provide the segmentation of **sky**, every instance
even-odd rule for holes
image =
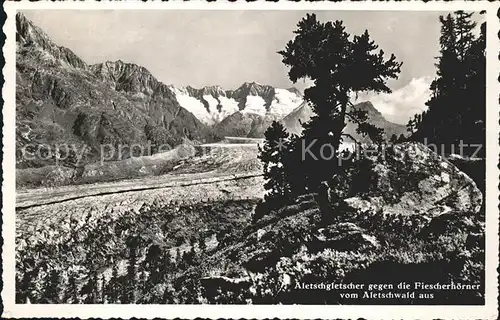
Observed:
[[[89,64],[120,59],[146,67],[157,79],[165,83],[180,86],[190,85],[198,88],[207,85],[219,85],[226,89],[236,89],[244,82],[257,82],[283,88],[294,86],[302,90],[309,85],[306,80],[293,84],[287,77],[288,68],[282,64],[278,51],[284,48],[286,43],[293,38],[297,22],[305,15],[306,11],[193,11],[103,10],[99,11],[91,10],[42,10],[36,11],[23,11],[27,18],[40,27],[58,44],[69,48]],[[394,92],[390,95],[363,95],[362,99],[369,99],[392,122],[405,123],[412,114],[425,108],[424,102],[428,99],[428,87],[435,75],[435,58],[438,54],[438,43],[440,27],[438,18],[443,12],[362,11],[316,11],[319,21],[343,20],[347,31],[352,34],[360,34],[367,28],[372,38],[387,54],[394,53],[403,64],[399,79],[388,83]]]

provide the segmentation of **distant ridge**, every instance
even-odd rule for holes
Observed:
[[[387,121],[379,111],[373,106],[371,102],[367,101],[354,105],[354,108],[367,111],[368,121],[372,124],[384,129],[385,138],[389,140],[394,133],[398,137],[402,134],[406,134],[406,126],[397,124]],[[302,124],[303,124],[310,120],[314,112],[309,104],[305,100],[302,104],[281,120],[282,123],[290,133],[299,135],[303,129]],[[357,125],[348,121],[344,132],[349,134],[359,141],[365,141],[369,138],[362,136],[356,132]]]

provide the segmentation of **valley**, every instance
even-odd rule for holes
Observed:
[[[132,192],[147,192],[155,190],[168,189],[174,195],[176,189],[181,190],[190,186],[199,186],[206,185],[215,190],[223,184],[249,179],[256,179],[254,183],[257,189],[262,182],[262,172],[257,157],[257,144],[228,144],[214,144],[198,146],[180,158],[178,154],[169,156],[170,169],[168,173],[153,175],[152,167],[166,162],[165,157],[161,157],[156,161],[138,158],[102,165],[95,164],[92,168],[86,167],[87,171],[94,170],[93,175],[82,181],[67,180],[68,185],[18,189],[16,193],[16,208],[20,209],[82,198],[113,194],[122,194],[125,199]],[[228,197],[241,195],[236,190],[234,195],[229,191],[225,192]],[[262,194],[262,189],[254,194]],[[241,197],[246,193],[242,190]]]

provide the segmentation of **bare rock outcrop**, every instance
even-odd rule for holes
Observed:
[[[345,187],[331,181],[320,190],[321,194],[299,196],[294,203],[272,211],[258,220],[248,234],[233,244],[229,245],[207,264],[217,264],[218,274],[230,277],[238,270],[238,274],[252,273],[250,285],[223,281],[228,291],[211,291],[213,295],[205,295],[209,303],[218,303],[229,297],[243,303],[250,301],[254,303],[306,303],[310,304],[333,303],[349,303],[337,294],[313,295],[299,286],[304,283],[361,283],[377,281],[389,283],[400,281],[430,281],[449,282],[466,274],[470,275],[467,281],[475,281],[484,268],[481,256],[484,245],[484,224],[481,220],[482,195],[473,180],[450,163],[421,144],[405,143],[389,147],[384,154],[375,153],[355,164],[354,170],[346,171],[345,188],[334,198],[329,194]],[[331,215],[331,219],[325,219],[325,210]],[[394,274],[402,278],[393,278]]]
[[[377,239],[373,236],[366,233],[364,229],[351,222],[344,222],[330,225],[325,228],[320,228],[314,236],[315,241],[311,241],[310,246],[309,245],[310,251],[318,251],[327,248],[332,248],[338,251],[345,251],[358,250],[362,248],[376,248],[380,245]]]
[[[367,161],[372,162],[366,169],[372,177],[373,184],[369,186],[369,191],[354,196],[344,200],[345,204],[354,211],[363,211],[380,212],[384,214],[421,215],[436,216],[450,211],[455,212],[470,212],[477,213],[482,205],[482,194],[472,179],[452,164],[422,144],[416,143],[405,143],[392,146],[385,150],[382,161],[378,161],[379,154],[367,157]]]

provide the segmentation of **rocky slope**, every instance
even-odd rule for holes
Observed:
[[[200,292],[209,303],[238,302],[242,303],[327,304],[450,304],[464,303],[479,304],[484,302],[484,216],[481,193],[473,181],[454,166],[422,145],[408,143],[388,148],[385,161],[379,161],[380,153],[369,156],[350,173],[336,181],[330,181],[331,187],[319,193],[298,197],[294,203],[270,212],[256,220],[238,242],[218,251],[200,265],[189,269],[181,278],[180,286],[188,287],[195,291],[201,286]],[[383,283],[395,286],[402,281],[408,282],[443,283],[457,282],[483,286],[476,290],[461,292],[432,290],[433,298],[418,293],[406,299],[382,299],[362,297],[368,283]],[[352,283],[365,284],[364,290],[347,290],[343,292],[358,293],[358,297],[341,297],[342,290],[303,290],[300,284],[321,283]],[[387,293],[387,288],[376,291]],[[212,272],[204,272],[208,267]],[[403,292],[396,289],[391,292]]]
[[[371,102],[367,101],[354,105],[354,109],[362,110],[367,112],[368,121],[372,124],[384,129],[386,139],[390,139],[394,133],[398,138],[402,134],[406,134],[406,126],[397,124],[387,121],[379,111],[373,106]],[[290,133],[296,134],[300,134],[303,128],[301,124],[309,121],[314,112],[308,103],[304,102],[302,104],[281,120],[281,121]],[[357,125],[348,121],[344,132],[349,134],[359,141],[364,141],[367,139],[356,132]]]
[[[202,141],[211,141],[215,139],[212,130],[179,104],[170,88],[154,78],[149,71],[142,67],[120,61],[104,63],[90,66],[68,49],[57,45],[40,29],[18,12],[16,16],[16,141],[18,152],[18,167],[34,167],[53,162],[56,155],[46,150],[42,161],[39,157],[30,161],[20,155],[23,146],[29,146],[29,152],[37,152],[33,145],[44,144],[52,146],[63,144],[74,146],[72,152],[83,150],[87,158],[93,159],[101,152],[100,145],[105,144],[116,146],[120,144],[129,145],[136,143],[143,145],[150,141],[154,144],[178,144],[184,137]]]
[[[222,136],[240,137],[259,138],[263,138],[265,132],[275,118],[252,113],[246,113],[238,111],[238,112],[232,114],[224,119],[219,123],[214,126],[215,131]]]

